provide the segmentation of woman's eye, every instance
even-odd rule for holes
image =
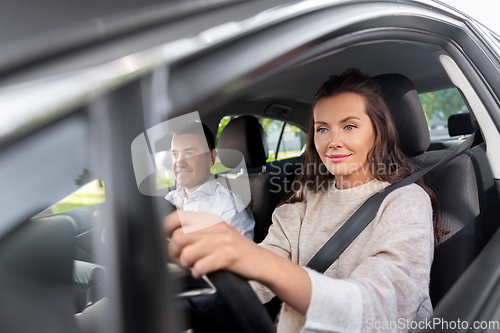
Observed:
[[[318,128],[316,131],[316,132],[321,133],[325,133],[326,132],[326,128]]]
[[[349,131],[355,128],[355,126],[353,125],[346,125],[344,128]]]

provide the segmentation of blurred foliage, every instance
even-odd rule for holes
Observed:
[[[283,121],[276,120],[267,118],[259,118],[259,122],[260,122],[266,134],[273,133],[271,132],[277,131],[281,131],[283,125]]]
[[[75,179],[75,184],[80,187],[86,184],[90,181],[92,175],[91,174],[90,170],[89,170],[85,168],[82,173],[82,174],[79,175],[77,179]]]
[[[276,146],[271,146],[271,142],[269,141],[269,137],[273,134],[279,135],[284,125],[284,122],[282,121],[266,118],[259,118],[259,121],[263,128],[265,132],[268,139],[268,146],[269,152],[268,159],[265,161],[268,162],[276,159],[275,157],[275,153],[278,149],[278,143],[276,140],[275,145]]]
[[[266,134],[273,133],[271,132],[277,131],[281,131],[281,129],[283,125],[283,121],[276,120],[267,118],[259,118],[259,121],[263,128]],[[218,126],[218,129],[216,139],[216,145],[217,145],[220,134],[225,127],[232,119],[237,118],[234,116],[226,116],[221,119],[221,120]],[[300,130],[294,126],[293,125],[293,131],[299,132]],[[286,129],[287,131],[291,131],[292,129]]]
[[[47,216],[64,212],[65,211],[71,210],[83,207],[97,204],[105,202],[105,192],[103,184],[101,180],[97,179],[93,181],[88,183],[87,183],[71,194],[57,203],[52,206],[45,211],[38,215],[43,216]]]
[[[281,160],[288,159],[294,157],[300,156],[302,153],[302,151],[300,150],[292,150],[282,151],[280,150],[276,159],[276,153],[270,153],[266,162],[271,162],[277,160]]]
[[[94,174],[89,170],[85,168],[84,169],[82,173],[83,174],[78,175],[77,179],[75,179],[75,184],[80,187],[84,186],[85,185],[95,178]],[[102,180],[98,179],[96,181],[98,186],[102,188],[104,186]]]
[[[170,176],[166,173],[164,168],[157,171],[156,176],[156,183],[157,189],[164,189],[173,186],[173,183]]]
[[[232,170],[232,169],[225,166],[221,163],[218,157],[217,157],[216,161],[212,167],[211,169],[211,173],[215,174],[223,172]]]
[[[469,112],[460,94],[456,88],[450,88],[452,89],[441,90],[439,91],[420,94],[419,97],[426,115],[427,121],[436,118],[442,120],[447,120],[450,115],[453,114],[463,112]]]
[[[235,117],[231,116],[226,116],[222,118],[218,126],[215,143],[216,147],[217,147],[220,134],[227,124]]]
[[[299,133],[303,133],[300,128],[297,127],[293,125],[291,125],[287,123],[287,124],[284,131],[287,132],[295,132],[296,137],[297,136],[301,134]]]

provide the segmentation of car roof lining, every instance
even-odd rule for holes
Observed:
[[[449,88],[452,84],[441,66],[431,53],[442,48],[433,45],[411,42],[396,41],[379,41],[350,46],[295,67],[277,75],[250,93],[254,98],[263,94],[265,90],[273,89],[277,90],[273,97],[284,98],[291,98],[305,101],[310,103],[316,91],[322,83],[327,80],[330,75],[340,74],[346,69],[350,67],[356,68],[372,76],[388,73],[397,73],[402,74],[410,78],[419,92],[432,91]],[[365,54],[370,54],[370,57],[360,56]]]
[[[248,88],[231,101],[219,107],[208,114],[202,112],[202,117],[221,118],[226,115],[236,115],[249,114],[266,117],[265,110],[268,106],[275,103],[290,107],[294,110],[289,117],[274,116],[273,118],[286,121],[305,130],[308,124],[310,107],[314,94],[319,87],[330,75],[339,74],[349,67],[357,68],[373,76],[386,73],[397,73],[402,74],[410,78],[420,93],[450,88],[454,86],[438,60],[434,57],[433,52],[443,50],[440,45],[406,40],[387,39],[365,42],[329,51],[304,60],[273,76],[268,79]],[[369,57],[359,56],[367,54],[374,55]]]

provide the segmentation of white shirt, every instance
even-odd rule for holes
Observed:
[[[218,215],[224,221],[250,240],[253,240],[254,233],[255,221],[250,209],[243,204],[241,198],[225,187],[218,183],[213,175],[206,182],[193,192],[188,199],[184,186],[180,186],[175,190],[168,193],[165,199],[174,205],[178,207],[180,201],[183,210],[196,212],[211,213]]]

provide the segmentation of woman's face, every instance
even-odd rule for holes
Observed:
[[[371,166],[368,160],[368,155],[374,144],[375,134],[371,121],[366,112],[364,97],[353,93],[343,93],[335,96],[321,99],[317,102],[313,111],[314,119],[314,140],[316,149],[321,159],[331,174],[335,176],[338,188],[349,188],[357,186],[374,179]]]

